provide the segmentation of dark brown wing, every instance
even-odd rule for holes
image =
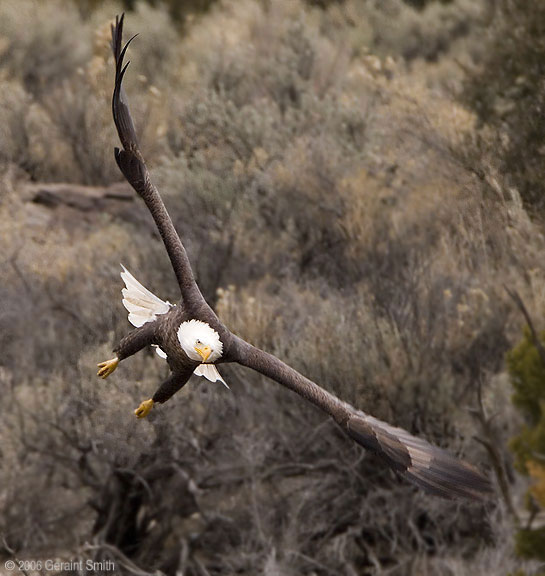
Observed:
[[[332,416],[345,432],[363,447],[381,456],[393,470],[429,493],[447,498],[465,497],[474,500],[483,500],[489,498],[493,493],[490,481],[473,467],[425,441],[410,434],[402,429],[393,427],[352,407],[303,376],[277,358],[252,346],[235,336],[230,353],[231,360],[260,372],[299,394]]]
[[[115,148],[115,157],[118,165],[126,179],[143,199],[155,222],[165,246],[180,287],[185,306],[189,311],[200,309],[206,304],[195,281],[187,254],[161,198],[157,190],[150,180],[150,176],[138,144],[135,127],[131,116],[127,98],[122,83],[128,64],[123,64],[125,54],[128,46],[134,37],[122,48],[122,38],[124,18],[123,14],[112,28],[112,49],[114,54],[116,67],[115,84],[112,102],[113,117],[123,149]]]
[[[384,422],[355,409],[344,427],[347,434],[361,445],[381,456],[391,468],[429,493],[447,498],[462,497],[479,500],[492,496],[492,488],[488,479],[470,465],[452,456],[448,453],[420,438],[415,437],[402,429],[393,427]]]

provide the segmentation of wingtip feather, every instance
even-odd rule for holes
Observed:
[[[491,499],[495,493],[489,480],[474,467],[421,439],[411,435],[403,429],[393,427],[360,411],[349,418],[346,427],[347,434],[365,448],[380,455],[394,471],[431,494],[451,499],[460,497],[481,502]]]

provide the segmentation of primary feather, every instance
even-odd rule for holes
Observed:
[[[444,450],[432,445],[423,439],[415,437],[405,430],[390,425],[361,411],[354,411],[346,425],[346,432],[362,446],[380,455],[389,465],[395,471],[428,492],[446,498],[465,497],[476,500],[488,498],[493,492],[490,482],[470,465],[452,456]]]

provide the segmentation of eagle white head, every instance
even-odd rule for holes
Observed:
[[[223,345],[217,332],[206,323],[199,320],[192,320],[183,322],[178,329],[177,335],[182,348],[190,359],[204,363],[212,363],[216,361],[221,357],[223,350]]]

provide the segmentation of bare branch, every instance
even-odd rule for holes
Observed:
[[[480,377],[477,384],[477,396],[478,404],[476,409],[471,409],[470,412],[478,421],[485,438],[475,437],[473,438],[484,447],[488,455],[498,483],[503,500],[509,513],[518,525],[520,522],[520,518],[514,506],[505,468],[503,460],[498,448],[498,442],[492,426],[492,421],[496,415],[488,416],[483,400],[482,389],[482,380]]]

